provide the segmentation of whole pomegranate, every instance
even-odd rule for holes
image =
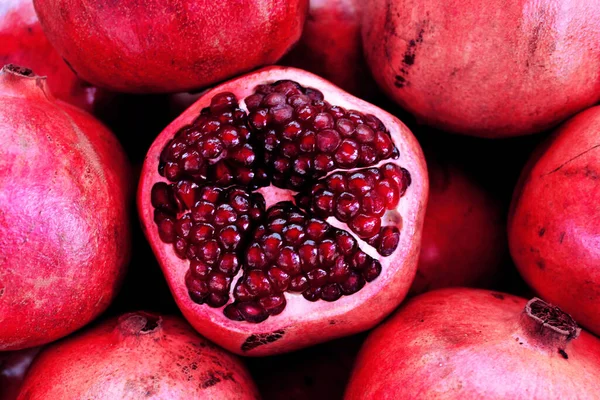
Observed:
[[[0,351],[20,349],[44,344],[64,336],[80,328],[106,309],[118,288],[130,251],[129,235],[128,200],[130,192],[126,160],[118,142],[104,126],[84,111],[54,99],[48,89],[45,79],[34,75],[30,70],[8,65],[0,71],[0,205],[0,255]]]
[[[572,318],[558,308],[536,298],[529,301],[515,296],[482,290],[453,288],[429,292],[413,299],[401,308],[392,318],[372,332],[359,353],[345,396],[346,400],[415,398],[424,399],[573,399],[597,399],[600,392],[600,340],[592,335],[579,329]]]
[[[15,400],[17,397],[24,378],[33,360],[39,351],[39,347],[26,349],[12,352],[0,352],[0,400]]]
[[[464,169],[453,162],[430,152],[426,151],[430,185],[430,194],[424,223],[420,257],[417,272],[410,291],[411,294],[419,294],[423,292],[444,287],[457,286],[486,286],[496,279],[507,252],[503,212],[500,202],[472,178]]]
[[[190,326],[178,317],[163,316],[142,312],[134,312],[107,321],[74,336],[65,339],[44,349],[36,359],[26,377],[18,399],[28,400],[43,399],[193,399],[251,400],[259,398],[256,388],[243,364],[236,358],[196,334]]]
[[[0,58],[0,66],[11,63],[28,67],[40,75],[46,75],[51,92],[59,99],[89,111],[93,111],[96,105],[102,102],[107,97],[107,93],[85,83],[76,76],[52,46],[44,34],[35,12],[32,0],[4,0],[0,10]]]
[[[524,171],[514,195],[509,218],[508,231],[510,252],[522,276],[535,291],[573,315],[585,327],[600,336],[600,210],[599,206],[600,192],[600,107],[594,107],[576,116],[560,127],[549,140],[540,147]]]
[[[247,365],[258,387],[263,400],[329,400],[342,399],[354,362],[365,336],[361,334],[343,338],[287,354],[268,357],[252,358],[247,358]]]
[[[361,98],[370,97],[375,91],[373,82],[365,62],[362,48],[360,28],[361,12],[361,2],[357,0],[311,0],[309,10],[300,41],[288,55],[282,60],[281,64],[302,68],[314,73],[339,86],[343,89]]]
[[[138,194],[138,206],[144,228],[176,300],[185,317],[201,334],[231,351],[252,356],[284,352],[369,329],[391,312],[404,298],[415,273],[428,188],[427,174],[421,149],[409,130],[398,120],[382,110],[352,96],[313,74],[293,68],[271,67],[232,80],[209,91],[162,132],[150,148],[143,167]]]
[[[600,100],[600,2],[543,0],[534,1],[472,0],[467,2],[460,0],[367,0],[364,7],[363,42],[367,60],[376,81],[387,94],[425,123],[453,132],[484,137],[506,137],[538,132],[551,127]]]
[[[308,6],[308,0],[148,0],[144,1],[80,0],[35,0],[34,4],[42,26],[51,43],[81,78],[95,85],[123,92],[177,92],[199,88],[279,60],[300,37]]]

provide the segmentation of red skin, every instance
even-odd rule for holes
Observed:
[[[53,95],[59,99],[91,112],[102,96],[107,95],[103,91],[89,85],[78,78],[63,60],[49,42],[43,32],[34,10],[32,0],[4,0],[3,5],[0,9],[0,42],[2,46],[0,50],[0,66],[11,63],[32,69],[38,75],[48,77],[48,84]]]
[[[600,392],[600,339],[582,330],[578,337],[567,342],[565,337],[535,323],[532,318],[523,313],[526,300],[515,296],[482,290],[454,288],[429,292],[413,299],[401,308],[392,318],[372,332],[360,352],[345,395],[345,400],[362,399],[490,399],[539,400],[564,398],[569,399],[597,399]],[[559,349],[563,350],[568,359],[559,353]]]
[[[574,114],[596,103],[600,98],[600,58],[597,53],[600,45],[600,3],[580,0],[566,2],[559,0],[519,1],[485,0],[367,0],[363,22],[363,40],[367,61],[380,87],[399,104],[425,123],[451,132],[491,138],[514,136],[539,132],[555,125]]]
[[[309,11],[300,42],[280,64],[293,66],[310,71],[324,78],[357,96],[363,98],[373,94],[375,87],[365,62],[362,49],[360,29],[361,5],[359,0],[311,0]]]
[[[41,345],[65,336],[86,324],[106,309],[118,289],[130,251],[128,200],[131,191],[128,165],[117,140],[102,124],[80,109],[55,100],[49,92],[44,77],[17,75],[5,68],[0,73],[0,185],[3,189],[0,195],[0,255],[0,295],[0,351],[13,350]]]
[[[173,1],[155,0],[138,1],[134,0],[115,1],[101,0],[35,0],[34,4],[44,30],[56,49],[69,63],[81,78],[96,85],[124,92],[176,92],[197,89],[264,65],[273,64],[287,52],[300,36],[308,6],[308,0],[240,0],[236,1],[182,0]]]
[[[40,350],[40,347],[11,352],[0,353],[0,400],[15,400],[18,395],[24,378],[33,360]]]
[[[525,280],[537,293],[572,314],[580,324],[600,336],[600,210],[597,203],[600,198],[600,187],[598,180],[600,173],[600,107],[594,107],[576,116],[560,127],[548,141],[537,151],[524,172],[514,196],[508,227],[510,251],[517,267]]]
[[[384,111],[344,92],[321,78],[307,72],[293,68],[269,67],[225,83],[207,92],[193,105],[167,127],[157,138],[150,148],[144,164],[138,189],[138,209],[145,233],[162,268],[174,298],[183,314],[193,327],[205,337],[232,352],[249,356],[262,356],[287,352],[370,329],[388,315],[405,297],[415,274],[428,191],[428,181],[425,163],[420,146],[410,131],[401,121]],[[188,124],[196,118],[202,108],[207,107],[215,93],[231,92],[241,99],[251,94],[257,85],[290,78],[304,86],[319,89],[325,96],[325,100],[342,107],[376,115],[390,131],[392,139],[400,151],[399,163],[410,172],[412,182],[397,208],[403,219],[399,225],[400,239],[397,250],[390,257],[383,257],[373,254],[382,264],[382,275],[351,296],[345,296],[334,302],[308,302],[300,294],[286,293],[287,306],[282,313],[258,324],[233,321],[224,316],[222,309],[200,305],[191,300],[184,282],[190,263],[180,259],[169,244],[162,242],[153,218],[154,210],[150,200],[151,189],[155,182],[166,180],[158,173],[159,155],[166,144],[182,126]],[[292,192],[279,189],[274,190],[260,189],[265,196],[267,203],[290,199]],[[272,340],[265,340],[257,346],[247,346],[257,342],[256,334],[263,334]]]
[[[241,361],[199,336],[180,317],[162,316],[138,312],[111,319],[82,333],[70,337],[43,350],[33,364],[23,384],[19,399],[107,399],[208,399],[255,400],[259,398],[256,388]]]
[[[485,286],[495,278],[503,261],[506,250],[505,225],[501,204],[489,193],[457,166],[428,158],[428,168],[430,183],[430,196],[426,212],[418,270],[410,291],[412,295],[443,287],[460,286]]]

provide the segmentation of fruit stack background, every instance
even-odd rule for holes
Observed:
[[[600,106],[600,3],[586,1],[414,0],[145,0],[0,0],[0,137],[0,400],[29,399],[389,399],[422,398],[600,399]]]

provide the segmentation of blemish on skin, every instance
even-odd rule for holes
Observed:
[[[336,321],[334,320],[330,320],[329,323],[331,325],[335,325],[336,323]]]
[[[505,299],[505,296],[503,294],[497,293],[492,293],[492,296],[498,299],[503,300]]]
[[[540,229],[538,233],[539,237],[543,237],[545,233],[546,229],[544,227]]]
[[[409,70],[412,65],[414,65],[419,45],[423,42],[423,37],[424,33],[429,21],[426,20],[418,24],[418,30],[416,38],[412,39],[408,41],[407,48],[403,56],[402,61],[402,65],[399,70],[399,72],[394,78],[394,85],[398,88],[402,88],[408,86],[407,75],[409,74]]]
[[[562,349],[561,350],[559,347],[558,352],[564,359],[568,359],[569,358],[567,353]]]
[[[559,239],[559,243],[562,244],[566,233],[565,232],[561,232]]]
[[[245,352],[266,344],[272,343],[280,339],[284,336],[285,332],[284,330],[278,330],[271,333],[260,334],[256,334],[249,336],[241,346],[241,350]]]
[[[545,269],[546,265],[545,267],[545,262],[542,260],[538,260],[537,262],[536,260],[536,264],[541,270]]]

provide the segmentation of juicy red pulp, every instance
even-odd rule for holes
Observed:
[[[409,172],[393,163],[380,162],[400,156],[386,128],[377,117],[331,105],[325,101],[322,92],[289,81],[281,81],[266,85],[259,85],[245,100],[247,113],[239,107],[238,100],[232,93],[218,93],[192,124],[184,126],[165,147],[160,156],[159,173],[172,183],[156,182],[152,189],[151,200],[155,211],[154,218],[162,241],[171,244],[179,258],[191,260],[186,277],[186,286],[193,302],[220,308],[228,303],[232,280],[242,271],[233,291],[234,300],[223,311],[227,317],[237,321],[260,322],[283,311],[286,305],[284,292],[301,293],[308,301],[334,301],[345,295],[352,295],[381,274],[381,263],[364,252],[353,235],[326,222],[326,218],[335,217],[382,256],[390,256],[399,244],[401,215],[395,210],[411,181]],[[295,190],[295,205],[288,201],[277,203],[267,210],[262,193],[252,191],[270,185]],[[385,219],[393,221],[395,225],[385,225]]]

